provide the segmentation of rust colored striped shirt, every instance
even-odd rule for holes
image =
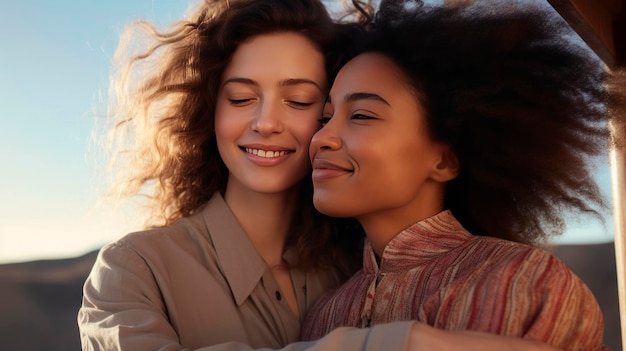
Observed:
[[[448,210],[415,224],[397,235],[387,244],[379,264],[369,243],[365,245],[364,267],[342,286],[325,294],[308,314],[302,329],[303,340],[314,340],[341,326],[366,327],[397,320],[418,320],[440,329],[453,330],[472,330],[539,340],[567,350],[589,350],[602,349],[603,321],[601,310],[591,291],[564,263],[543,249],[510,241],[490,237],[474,236],[465,230]]]

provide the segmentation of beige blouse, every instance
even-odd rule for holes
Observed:
[[[301,321],[289,308],[271,271],[259,255],[219,194],[216,194],[199,212],[165,227],[131,234],[103,248],[85,284],[83,302],[78,315],[78,320],[83,350],[187,350],[191,349],[212,350],[246,350],[258,348],[280,348],[299,340]],[[291,344],[286,350],[376,350],[382,341],[389,350],[404,350],[411,322],[402,322],[369,329],[343,328],[316,342]],[[341,283],[346,278],[336,270],[313,273],[292,270],[292,280],[301,317],[323,292]],[[289,262],[293,259],[293,252],[287,251],[284,258]]]

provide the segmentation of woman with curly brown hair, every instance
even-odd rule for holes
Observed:
[[[604,110],[603,65],[566,38],[565,24],[539,10],[481,2],[465,6],[426,7],[411,1],[383,1],[360,53],[339,70],[324,111],[324,127],[313,137],[310,152],[313,165],[314,205],[325,215],[358,218],[367,235],[362,269],[344,285],[322,297],[311,310],[302,329],[304,339],[313,340],[340,326],[367,327],[398,320],[417,320],[443,330],[471,330],[538,340],[563,349],[593,350],[602,348],[603,318],[594,296],[581,280],[553,255],[531,244],[562,231],[564,211],[599,214],[606,206],[591,175],[589,161],[607,149],[608,134]]]
[[[102,249],[84,288],[84,300],[78,316],[84,350],[140,350],[197,348],[236,340],[252,347],[280,347],[299,339],[300,319],[320,294],[343,281],[351,272],[359,238],[337,236],[339,222],[329,220],[313,209],[308,152],[310,138],[320,127],[319,119],[333,73],[348,34],[360,26],[333,22],[321,0],[207,0],[200,3],[190,19],[178,22],[163,33],[145,21],[133,25],[118,50],[120,71],[114,78],[115,104],[112,108],[115,169],[124,171],[116,191],[120,197],[146,196],[150,217],[148,230],[128,235]]]

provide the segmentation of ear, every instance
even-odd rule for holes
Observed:
[[[431,179],[435,180],[435,181],[444,183],[450,181],[458,176],[460,168],[460,163],[458,158],[456,154],[452,151],[448,145],[440,145],[439,157],[433,168],[431,172]]]

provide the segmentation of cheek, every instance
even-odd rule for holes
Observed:
[[[318,120],[319,116],[317,114],[311,118],[305,118],[294,120],[290,127],[292,133],[302,146],[306,148],[307,152],[304,152],[308,155],[308,151],[310,147],[310,143],[312,138],[314,134],[318,132],[321,126]]]
[[[220,155],[224,160],[224,153],[227,149],[240,135],[241,127],[234,123],[237,119],[235,118],[229,118],[229,114],[225,108],[220,108],[219,105],[216,109],[215,120],[215,133],[216,141]]]
[[[398,143],[393,139],[387,139],[361,147],[362,151],[357,159],[360,168],[361,176],[360,185],[362,193],[369,193],[376,197],[385,198],[401,197],[411,188],[415,187],[423,176],[423,167],[420,166],[421,150],[414,144]]]
[[[215,124],[215,134],[218,147],[218,148],[222,149],[223,145],[225,142],[225,140],[229,138],[230,130],[227,123],[224,123],[224,119],[219,117],[219,115],[216,115]]]
[[[217,139],[221,139],[237,137],[250,126],[251,116],[249,112],[244,111],[240,108],[233,107],[223,99],[219,99],[215,109],[215,131]]]
[[[226,118],[227,112],[225,107],[222,103],[218,102],[215,109],[215,130],[216,136],[219,140],[221,135],[228,130],[228,123],[226,123],[227,119]]]

